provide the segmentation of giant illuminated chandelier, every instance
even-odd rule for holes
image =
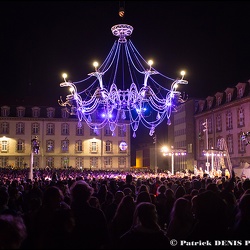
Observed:
[[[113,135],[116,128],[125,129],[127,125],[131,127],[134,139],[140,123],[149,129],[149,136],[153,135],[157,126],[165,120],[168,125],[171,125],[170,117],[172,112],[176,111],[177,106],[185,101],[186,97],[181,94],[177,89],[178,85],[188,83],[184,78],[185,72],[182,70],[180,79],[172,79],[162,74],[152,67],[153,60],[146,61],[140,54],[130,39],[126,39],[133,33],[133,27],[127,24],[119,24],[112,27],[111,30],[114,36],[118,37],[103,63],[99,66],[96,62],[93,64],[95,71],[91,73],[84,79],[76,82],[68,81],[66,74],[63,74],[64,81],[59,85],[62,87],[69,87],[69,92],[64,102],[60,96],[59,104],[67,108],[67,111],[72,115],[76,115],[78,119],[78,125],[81,126],[83,121],[92,129],[97,133],[101,129],[108,125]]]

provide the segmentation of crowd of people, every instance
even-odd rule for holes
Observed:
[[[224,175],[215,177],[195,175],[170,176],[164,173],[130,171],[126,172],[95,170],[53,169],[34,170],[33,178],[29,179],[27,170],[0,169],[0,249],[165,249],[172,248],[171,243],[173,239],[177,242],[174,248],[178,248],[178,244],[182,240],[190,241],[209,240],[243,240],[248,238],[250,234],[250,179],[245,179],[235,176],[233,170],[230,177]]]

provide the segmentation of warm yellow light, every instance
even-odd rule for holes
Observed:
[[[161,152],[165,153],[169,151],[167,146],[164,146],[161,148]]]
[[[67,74],[65,73],[63,73],[62,76],[64,79],[67,78]]]
[[[93,64],[93,65],[95,68],[95,69],[99,66],[98,62],[95,61]]]
[[[149,66],[151,67],[153,64],[153,60],[149,60],[148,63]]]
[[[187,73],[183,70],[180,72],[181,76],[183,76]]]

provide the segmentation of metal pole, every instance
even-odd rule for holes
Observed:
[[[157,137],[155,133],[155,174],[157,174]]]
[[[213,174],[214,166],[214,154],[213,147],[211,147],[211,171]]]
[[[207,169],[208,174],[209,172],[209,165],[208,156],[209,158],[208,151],[208,127],[207,118],[205,122],[206,130],[206,143],[207,157],[206,163]]]
[[[174,151],[172,151],[171,154],[171,161],[172,171],[172,175],[174,175]]]
[[[34,152],[33,154],[33,149],[31,146],[31,151],[30,166],[29,179],[33,180],[33,160]]]

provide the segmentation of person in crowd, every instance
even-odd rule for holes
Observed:
[[[124,233],[130,229],[133,223],[133,216],[135,209],[135,204],[134,199],[131,195],[127,195],[123,197],[118,206],[115,214],[110,224],[109,225],[109,230],[110,236],[112,243],[111,247],[116,250],[118,246],[118,242],[120,238]]]
[[[133,218],[133,224],[130,230],[129,230],[124,234],[120,237],[119,244],[119,249],[168,249],[170,245],[169,240],[164,231],[163,231],[158,223],[158,220],[156,206],[150,202],[140,202],[136,207]]]
[[[220,236],[220,239],[228,239],[228,218],[227,207],[226,203],[219,195],[214,192],[210,190],[205,190],[205,191],[192,198],[192,208],[196,221],[196,223],[192,231],[189,235],[187,239],[190,240],[209,240],[216,239]]]
[[[71,200],[71,208],[73,213],[73,217],[75,222],[75,226],[72,233],[73,240],[71,248],[74,249],[101,249],[109,244],[109,237],[108,232],[107,221],[103,211],[95,207],[92,207],[89,203],[90,198],[93,193],[93,189],[88,183],[83,180],[78,180],[73,183],[70,188]]]
[[[25,224],[21,216],[20,215],[6,214],[1,214],[0,217],[0,249],[10,250],[13,249],[21,249],[23,241],[25,240],[27,236],[27,232]]]
[[[167,236],[171,239],[182,240],[187,238],[192,231],[194,227],[195,223],[195,220],[193,216],[191,203],[188,199],[181,197],[176,200],[172,209],[170,217],[170,221],[167,230]]]
[[[245,192],[241,197],[238,204],[238,213],[237,213],[235,222],[232,228],[231,233],[232,234],[231,238],[240,239],[248,239],[248,238],[250,234],[250,189],[249,189],[245,191]]]

